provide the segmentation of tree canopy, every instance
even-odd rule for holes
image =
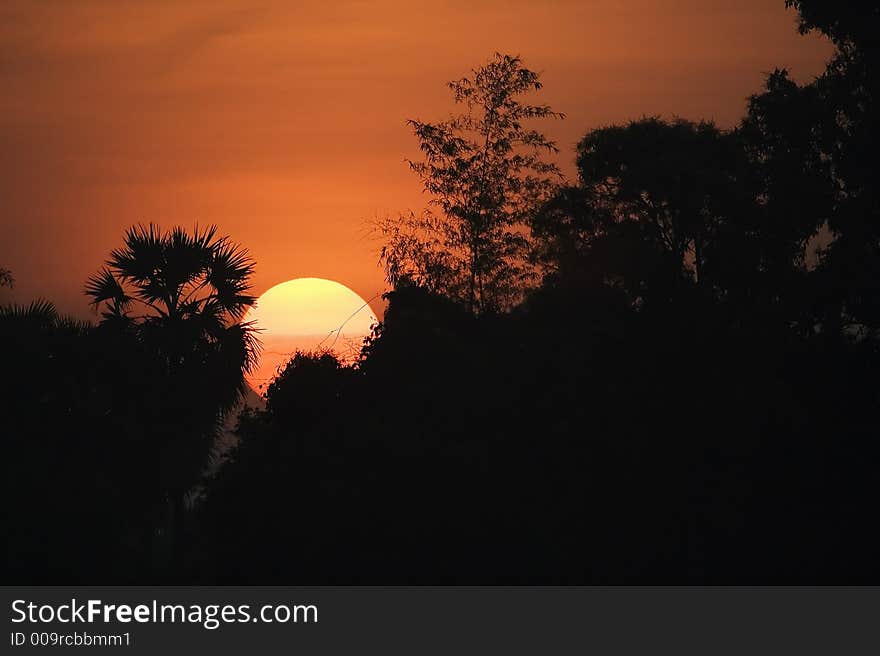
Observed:
[[[557,166],[545,157],[558,151],[556,145],[529,123],[541,119],[563,117],[548,106],[524,102],[524,96],[542,89],[539,74],[526,68],[519,57],[499,54],[468,77],[448,83],[456,104],[464,111],[444,121],[434,123],[409,119],[424,159],[408,162],[432,200],[423,214],[406,214],[380,222],[379,227],[384,244],[380,255],[392,285],[407,277],[462,302],[475,314],[509,308],[522,294],[532,273],[527,264],[527,223],[534,210],[549,197],[560,177]]]

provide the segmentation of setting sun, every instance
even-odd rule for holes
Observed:
[[[369,335],[376,318],[368,302],[349,288],[335,281],[319,278],[298,278],[274,286],[260,296],[255,306],[247,313],[246,321],[254,321],[260,332],[263,348],[258,366],[248,378],[250,385],[258,392],[270,382],[277,370],[296,350],[309,351],[331,351],[344,360],[351,360],[356,356],[364,338]]]
[[[491,610],[506,628],[531,630],[506,646],[490,616],[487,637],[459,636],[426,597],[371,605],[370,593],[342,608],[325,587],[575,586],[880,584],[880,535],[876,523],[880,385],[880,0],[492,0],[474,1],[7,0],[0,5],[0,364],[0,422],[7,483],[4,580],[14,597],[11,646],[128,646],[149,652],[187,649],[217,656],[245,644],[261,653],[292,644],[334,653],[347,646],[330,635],[410,649],[441,633],[450,645],[491,643],[504,653],[548,642],[563,648],[564,620],[583,639],[584,613],[559,603],[467,594],[472,607],[436,600],[460,618]],[[62,626],[53,585],[85,599],[97,583],[118,588],[96,626]],[[320,601],[332,616],[321,631],[280,628]],[[148,589],[159,620],[128,626],[140,589]],[[720,606],[711,613],[731,621],[702,633],[724,636],[741,628],[738,614]]]

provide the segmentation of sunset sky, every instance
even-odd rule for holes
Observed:
[[[734,125],[765,74],[777,66],[788,68],[803,82],[820,72],[831,47],[818,37],[797,35],[795,14],[780,0],[677,0],[477,1],[338,1],[150,0],[32,1],[4,0],[0,8],[0,183],[3,205],[0,221],[0,266],[11,268],[17,281],[15,292],[1,291],[0,302],[47,297],[65,311],[89,316],[83,285],[132,223],[154,221],[164,226],[212,223],[250,249],[257,262],[257,293],[290,278],[313,276],[337,280],[368,299],[384,287],[374,242],[368,237],[366,223],[379,215],[424,205],[420,187],[403,160],[417,155],[416,143],[405,125],[406,118],[442,119],[453,109],[445,81],[463,76],[497,51],[521,55],[529,67],[543,72],[543,100],[568,117],[545,128],[561,147],[560,164],[571,175],[574,143],[589,129],[650,114],[713,119],[724,128]]]

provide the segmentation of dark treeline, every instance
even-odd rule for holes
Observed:
[[[221,462],[212,462],[211,441],[244,392],[242,376],[254,359],[253,327],[243,322],[253,264],[243,249],[210,231],[134,229],[86,290],[104,315],[96,327],[59,317],[47,303],[0,313],[7,456],[7,580],[18,581],[293,583],[675,583],[878,582],[877,480],[880,397],[880,206],[878,202],[877,73],[880,14],[871,3],[794,1],[803,31],[822,30],[838,47],[823,76],[804,86],[775,70],[735,130],[722,130],[710,123],[650,118],[589,131],[576,147],[577,181],[566,184],[549,158],[557,149],[535,126],[562,115],[525,100],[540,90],[540,78],[515,57],[501,55],[449,87],[462,112],[441,123],[410,122],[423,156],[409,163],[433,202],[423,213],[389,217],[376,224],[391,290],[385,315],[353,366],[328,354],[296,354],[268,388],[265,407],[239,416],[237,447]]]

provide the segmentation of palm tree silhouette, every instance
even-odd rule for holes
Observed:
[[[136,332],[146,342],[150,342],[163,357],[170,374],[197,362],[204,365],[213,357],[222,355],[232,374],[223,377],[226,389],[220,409],[226,412],[245,390],[244,375],[254,365],[258,347],[255,330],[250,323],[240,321],[255,299],[249,292],[254,263],[247,251],[226,237],[217,237],[215,225],[201,231],[196,227],[192,235],[179,226],[163,234],[155,224],[134,226],[126,232],[124,248],[114,249],[104,268],[88,280],[86,290],[96,308],[103,306],[102,324],[119,326]]]
[[[160,483],[171,509],[172,537],[180,532],[185,497],[203,471],[224,417],[238,404],[246,389],[245,375],[255,364],[259,347],[255,326],[242,320],[246,311],[256,301],[249,288],[255,265],[247,250],[224,236],[218,236],[215,225],[201,231],[197,226],[191,234],[179,226],[165,232],[153,224],[133,226],[126,231],[123,247],[113,250],[104,267],[87,281],[85,292],[102,315],[100,329],[131,334],[158,364],[161,378],[154,383],[161,392],[134,422],[150,422],[154,435]]]

